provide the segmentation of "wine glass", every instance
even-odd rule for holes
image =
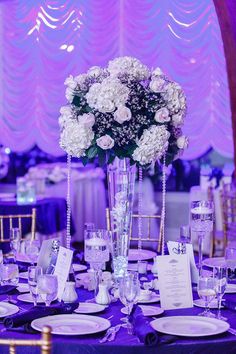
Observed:
[[[213,217],[214,205],[212,201],[193,201],[191,204],[191,231],[196,232],[198,236],[199,256],[199,261],[198,265],[199,273],[201,276],[202,268],[202,248],[203,240],[205,236],[206,233],[210,233],[213,229]]]
[[[215,298],[216,294],[216,287],[215,280],[213,277],[209,277],[199,276],[198,287],[198,294],[201,299],[205,302],[205,311],[199,314],[200,316],[211,317],[215,317],[215,316],[211,311],[210,313],[209,306],[210,302]]]
[[[16,256],[16,254],[19,253],[20,249],[21,233],[19,228],[11,228],[10,231],[10,246],[11,250],[14,255],[15,258]]]
[[[39,253],[40,248],[40,244],[39,240],[29,240],[25,241],[25,251],[26,255],[29,257],[32,267],[37,261],[37,260]]]
[[[228,278],[233,278],[235,269],[236,269],[236,248],[234,247],[227,247],[225,251],[225,259],[227,268],[230,269],[230,277]]]
[[[58,279],[56,275],[46,274],[44,275],[40,275],[38,278],[38,293],[42,299],[45,303],[47,307],[50,306],[51,302],[56,299],[58,291]]]
[[[34,302],[34,306],[37,306],[38,296],[39,298],[38,289],[38,279],[43,273],[42,267],[36,266],[30,266],[28,269],[28,281],[30,292],[32,296]]]
[[[120,279],[119,288],[119,297],[121,302],[125,305],[128,316],[126,319],[127,327],[129,335],[130,334],[132,334],[132,325],[129,321],[129,316],[132,310],[132,308],[134,304],[138,299],[140,292],[140,285],[137,272],[128,272],[124,277]]]
[[[1,285],[12,285],[14,286],[18,284],[19,280],[19,269],[17,264],[11,263],[7,263],[9,264],[1,264],[0,268],[1,276],[0,275],[1,281]]]
[[[221,306],[222,298],[225,292],[227,284],[227,267],[224,265],[220,266],[214,267],[213,271],[214,279],[215,277],[216,292],[218,305],[218,309],[217,318],[221,320],[227,320],[227,318],[223,317],[221,314]]]

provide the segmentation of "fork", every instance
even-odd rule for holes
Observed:
[[[123,324],[118,324],[118,325],[111,327],[108,329],[105,335],[102,339],[99,340],[100,343],[103,343],[107,341],[111,341],[115,339],[115,336],[117,332],[118,332],[122,325]]]
[[[236,336],[236,329],[234,329],[230,327],[228,330],[228,332],[229,332],[234,335]]]

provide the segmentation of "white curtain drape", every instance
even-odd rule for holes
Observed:
[[[0,142],[15,151],[24,151],[36,144],[43,150],[56,156],[63,155],[63,151],[58,147],[59,135],[58,119],[60,106],[66,103],[64,95],[64,80],[69,74],[76,75],[83,72],[93,65],[105,65],[112,58],[122,55],[135,56],[151,67],[159,66],[174,80],[182,85],[187,95],[188,109],[184,131],[190,138],[190,145],[183,158],[193,159],[203,154],[211,147],[223,155],[229,157],[233,156],[233,143],[227,74],[220,29],[212,0],[43,0],[0,0],[0,43],[1,47],[0,70],[1,77],[0,86]]]

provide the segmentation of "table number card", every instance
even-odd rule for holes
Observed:
[[[68,278],[71,265],[72,261],[73,251],[69,249],[60,246],[59,250],[56,264],[55,268],[54,275],[57,275],[58,279],[58,300],[61,301],[63,294],[66,282]]]
[[[190,264],[191,276],[192,283],[198,283],[199,274],[198,270],[196,266],[195,260],[194,258],[193,247],[191,243],[186,243],[186,253],[189,259]],[[174,255],[176,254],[176,250],[178,250],[178,242],[174,241],[168,241],[167,244],[168,250],[170,255]]]
[[[188,308],[193,307],[193,301],[192,292],[190,271],[189,260],[187,255],[168,255],[164,256],[158,256],[158,274],[160,297],[161,303],[161,307],[165,309],[171,309]]]

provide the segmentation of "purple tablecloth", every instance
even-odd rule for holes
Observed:
[[[116,337],[115,341],[102,344],[99,343],[99,339],[105,334],[101,333],[95,335],[83,336],[61,336],[53,335],[53,354],[92,354],[96,353],[101,354],[126,354],[186,354],[206,354],[225,353],[230,354],[236,353],[236,337],[228,332],[217,336],[197,338],[186,338],[180,337],[174,342],[170,344],[158,344],[157,347],[146,347],[138,341],[135,336],[128,335],[126,329],[121,328]],[[113,315],[111,319],[111,324],[114,325],[120,323],[120,318],[124,316],[120,311],[123,306],[118,300],[116,303],[112,303],[103,313],[99,314],[101,317],[108,318]],[[22,338],[27,339],[39,338],[38,334],[25,334],[21,328],[17,331],[7,331],[0,334],[2,338]],[[195,307],[190,309],[174,310],[165,311],[163,316],[186,315],[196,315],[204,309]],[[223,314],[227,317],[232,328],[236,328],[236,313],[229,310],[223,310]],[[92,293],[80,289],[78,291],[80,302],[92,297]],[[32,354],[37,353],[37,349],[33,348],[19,347],[18,354]],[[19,306],[29,309],[32,305],[19,302]],[[4,354],[8,352],[6,347],[0,347],[0,353]],[[232,300],[236,300],[236,295],[225,295],[225,297]],[[1,295],[0,302],[7,296]],[[4,327],[0,323],[0,330]],[[160,334],[161,339],[165,336]],[[196,292],[193,296],[197,297]],[[160,306],[158,304],[154,306]]]

